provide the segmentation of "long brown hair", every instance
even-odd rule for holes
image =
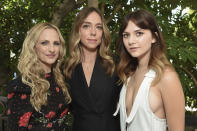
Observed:
[[[64,60],[66,48],[65,50],[65,42],[59,30],[55,25],[48,23],[44,22],[46,23],[41,23],[37,24],[31,28],[28,32],[26,37],[24,41],[21,53],[19,57],[18,69],[22,76],[22,82],[26,84],[31,87],[31,90],[30,101],[33,107],[38,111],[40,110],[42,105],[46,105],[47,103],[47,96],[48,90],[50,86],[49,82],[46,80],[44,71],[41,67],[40,64],[40,60],[39,60],[34,48],[37,42],[42,31],[46,29],[53,29],[58,33],[60,41],[61,46],[59,56],[57,61],[53,64],[52,69],[55,79],[57,83],[62,89],[65,96],[69,103],[71,100],[67,87],[65,84],[63,76],[60,70],[60,66]]]
[[[66,62],[64,70],[64,74],[69,78],[71,78],[71,75],[77,64],[79,64],[81,61],[81,55],[84,55],[81,53],[83,53],[81,48],[80,41],[79,29],[83,23],[90,13],[95,12],[101,17],[102,24],[103,28],[103,33],[101,43],[98,50],[98,54],[101,58],[101,62],[102,66],[106,69],[106,73],[112,75],[115,67],[114,64],[113,60],[110,54],[110,50],[111,38],[110,33],[106,24],[105,23],[104,18],[101,13],[97,8],[91,7],[85,7],[82,11],[81,10],[75,19],[75,21],[72,30],[69,42],[69,51],[70,55],[66,61]]]
[[[161,78],[162,73],[163,75],[163,71],[166,66],[172,67],[170,63],[167,59],[165,55],[166,47],[164,39],[162,34],[156,21],[156,20],[152,14],[145,10],[141,9],[134,12],[129,13],[128,15],[124,17],[122,23],[120,27],[119,35],[117,41],[117,51],[119,55],[119,63],[117,67],[117,72],[121,80],[125,83],[130,74],[130,73],[135,71],[138,65],[138,59],[131,56],[127,51],[124,46],[123,41],[123,33],[127,26],[129,21],[131,21],[135,24],[140,28],[142,29],[146,29],[150,30],[153,36],[154,38],[155,36],[156,41],[157,42],[153,43],[152,42],[151,53],[148,66],[156,71],[156,75],[155,79],[153,83],[156,84]]]

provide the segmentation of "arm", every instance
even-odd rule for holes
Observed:
[[[184,96],[181,84],[177,75],[176,72],[175,72],[170,69],[166,69],[161,79],[160,85],[161,87],[161,93],[164,105],[165,112],[167,121],[168,129],[170,131],[184,131],[185,115],[185,103]]]

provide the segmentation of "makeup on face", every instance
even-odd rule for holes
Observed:
[[[42,31],[39,37],[38,41],[35,46],[35,50],[37,54],[38,58],[41,62],[41,65],[46,72],[50,72],[51,70],[52,64],[54,64],[58,58],[59,56],[60,48],[61,46],[59,36],[56,30],[52,29],[49,28]]]
[[[93,13],[90,13],[84,21],[82,25],[81,25],[79,30],[80,34],[80,39],[82,44],[82,48],[86,49],[87,50],[97,50],[97,48],[101,43],[101,42],[103,31],[102,23],[101,18],[96,12],[91,12]]]

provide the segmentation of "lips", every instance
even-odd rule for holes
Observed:
[[[53,54],[48,54],[50,55],[45,55],[50,58],[53,58],[57,55]]]
[[[94,39],[86,39],[90,42],[96,42],[98,40]]]
[[[128,49],[131,51],[135,51],[139,48],[137,47],[133,47]]]

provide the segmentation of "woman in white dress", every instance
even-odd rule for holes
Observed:
[[[156,21],[153,15],[146,11],[141,9],[131,13],[124,17],[119,33],[119,37],[117,41],[118,48],[118,53],[120,56],[120,60],[117,69],[118,74],[124,85],[121,90],[119,102],[117,110],[113,115],[117,115],[118,111],[120,112],[121,131],[166,131],[167,129],[170,131],[184,131],[185,103],[182,87],[176,72],[170,63],[167,59],[165,55],[165,43],[162,34]]]

